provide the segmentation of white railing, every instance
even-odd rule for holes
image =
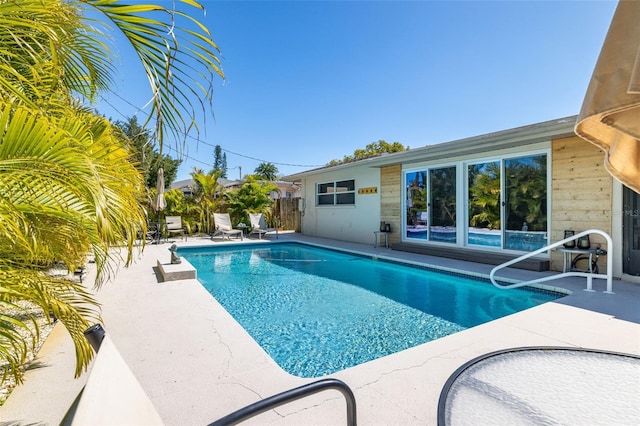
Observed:
[[[591,229],[576,234],[557,242],[504,263],[493,268],[490,274],[490,279],[494,286],[503,289],[511,289],[548,281],[571,276],[587,277],[587,287],[584,291],[593,291],[592,282],[593,278],[606,279],[607,283],[605,293],[610,294],[614,294],[612,290],[612,249],[613,245],[611,237],[603,231],[596,229]],[[542,253],[589,234],[598,234],[603,236],[607,242],[607,261],[606,274],[602,274],[589,272],[571,271],[528,281],[507,285],[498,284],[495,279],[495,275],[497,271],[531,257]]]

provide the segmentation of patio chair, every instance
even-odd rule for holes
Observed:
[[[225,235],[230,241],[230,236],[235,235],[239,236],[242,241],[243,239],[243,231],[238,229],[233,229],[230,217],[228,213],[213,213],[215,228],[215,232],[211,234],[212,241],[216,236],[221,235],[224,240]]]
[[[181,234],[181,238],[187,239],[186,230],[182,224],[181,216],[166,216],[165,219],[166,224],[166,228],[165,228],[169,235]]]
[[[263,237],[261,236],[270,232],[276,232],[276,239],[278,239],[278,228],[268,228],[265,221],[264,214],[260,213],[249,213],[250,222],[251,226],[251,232],[247,235],[258,234],[260,240]]]

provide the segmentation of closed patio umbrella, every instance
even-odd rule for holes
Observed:
[[[157,182],[156,187],[157,193],[152,202],[152,207],[157,213],[155,235],[155,242],[156,244],[160,242],[161,227],[160,220],[160,212],[166,208],[166,201],[164,195],[164,188],[165,190],[163,168],[159,167],[157,174]]]
[[[635,191],[640,193],[640,1],[621,0],[618,4],[588,87],[575,128],[577,135],[601,148],[605,153],[605,166],[609,173],[625,185]]]
[[[157,174],[157,184],[156,186],[157,194],[152,202],[152,206],[157,213],[158,213],[166,208],[166,201],[164,196],[165,186],[164,182],[163,167],[159,167]]]

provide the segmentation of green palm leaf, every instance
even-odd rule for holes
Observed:
[[[77,283],[47,275],[48,267],[62,261],[70,270],[83,265],[91,255],[95,260],[97,273],[95,285],[99,286],[111,276],[114,267],[124,260],[125,267],[132,262],[137,233],[146,228],[146,212],[141,203],[145,197],[144,183],[131,154],[128,143],[115,134],[111,122],[78,105],[87,100],[91,102],[111,85],[114,68],[113,55],[107,43],[111,29],[94,18],[96,11],[129,41],[145,70],[153,99],[151,120],[156,125],[156,135],[161,147],[166,133],[183,140],[190,129],[195,128],[196,107],[211,101],[213,79],[216,75],[223,77],[217,56],[218,50],[208,30],[185,12],[154,5],[126,5],[114,0],[16,0],[0,2],[0,172],[0,297],[0,360],[5,366],[4,373],[19,376],[26,349],[39,331],[29,331],[31,338],[22,337],[30,317],[18,318],[5,314],[23,301],[34,303],[47,313],[51,312],[63,322],[76,345],[78,375],[88,364],[92,353],[83,335],[85,328],[99,319],[99,308],[91,293]],[[203,9],[198,2],[183,0],[177,4]]]
[[[85,263],[90,252],[96,258],[97,286],[110,276],[112,265],[121,255],[110,248],[121,246],[127,247],[126,265],[130,263],[137,230],[145,221],[145,212],[138,202],[143,190],[142,177],[130,160],[130,153],[112,131],[110,123],[103,118],[71,110],[62,118],[47,118],[26,108],[0,103],[0,125],[6,130],[0,137],[0,237],[9,244],[0,245],[0,281],[11,293],[12,300],[28,300],[52,313],[63,322],[75,343],[78,356],[77,374],[87,365],[92,356],[82,332],[98,317],[96,309],[97,305],[91,294],[79,284],[49,277],[45,274],[46,268],[60,260],[72,270]],[[13,351],[21,345],[15,334],[4,334],[0,345]],[[19,352],[9,364],[13,365],[21,359]],[[4,325],[15,327],[15,323],[4,321]]]
[[[218,57],[219,49],[207,28],[184,11],[151,4],[135,5],[124,5],[116,0],[81,0],[81,2],[98,10],[120,31],[131,44],[144,68],[150,85],[152,98],[152,108],[149,120],[154,120],[156,136],[162,145],[167,130],[175,140],[185,140],[186,135],[191,128],[198,128],[195,118],[194,100],[202,110],[205,106],[204,101],[211,103],[214,74],[224,78]],[[181,0],[187,6],[203,9],[199,3],[193,1]]]

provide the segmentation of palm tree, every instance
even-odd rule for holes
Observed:
[[[277,167],[273,163],[267,162],[263,162],[254,170],[254,174],[263,179],[269,181],[273,181],[277,180],[279,171]]]
[[[131,44],[146,72],[152,96],[153,137],[161,149],[167,135],[183,139],[195,124],[195,104],[202,107],[210,101],[214,73],[223,77],[216,54],[218,50],[208,31],[186,12],[155,5],[126,6],[115,0],[15,0],[0,3],[0,136],[0,267],[0,362],[5,376],[10,373],[19,380],[28,347],[37,336],[37,328],[31,339],[22,337],[18,329],[28,329],[29,318],[8,316],[5,309],[20,309],[22,300],[34,303],[54,315],[65,325],[75,343],[77,356],[76,375],[80,374],[92,357],[92,350],[82,335],[87,326],[99,319],[98,305],[89,291],[73,282],[48,276],[45,270],[56,262],[63,262],[70,270],[85,263],[89,254],[95,258],[97,273],[96,287],[104,283],[118,263],[131,264],[137,233],[146,226],[144,181],[133,159],[129,143],[115,132],[112,123],[81,105],[83,101],[93,102],[101,92],[109,89],[115,67],[104,30],[85,12],[97,12]],[[193,0],[183,0],[186,5],[203,8]],[[180,20],[187,20],[184,32],[176,22]]]
[[[236,223],[241,222],[248,223],[248,213],[264,213],[269,215],[274,202],[270,196],[270,192],[277,191],[277,186],[269,181],[259,181],[257,176],[248,175],[240,188],[227,192],[225,195],[229,207],[228,209]]]
[[[222,196],[223,188],[219,185],[218,180],[224,171],[214,169],[205,174],[202,170],[194,169],[191,176],[194,181],[194,201],[199,217],[199,221],[200,229],[207,233],[213,232],[213,213],[218,212],[223,200]]]

